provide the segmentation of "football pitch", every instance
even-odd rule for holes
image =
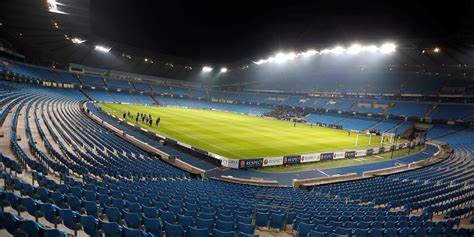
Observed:
[[[164,107],[134,105],[102,103],[98,105],[104,110],[122,119],[124,112],[129,112],[133,117],[126,120],[135,124],[135,117],[138,112],[152,115],[153,120],[153,126],[146,125],[139,120],[138,125],[159,134],[187,144],[225,157],[238,159],[293,155],[331,151],[349,150],[380,146],[381,136],[370,136],[360,133],[356,147],[357,134],[351,131],[350,136],[347,131],[300,124],[284,121],[220,111]],[[156,117],[162,118],[159,127],[155,126]]]

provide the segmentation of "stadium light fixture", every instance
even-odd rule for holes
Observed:
[[[95,47],[95,51],[96,50],[103,53],[109,53],[111,49],[112,48],[100,45],[96,45]]]
[[[331,52],[337,55],[339,55],[343,53],[344,53],[345,49],[344,48],[340,46],[337,46],[331,50]]]
[[[229,70],[225,67],[221,67],[220,71],[221,73],[225,73]]]
[[[384,43],[380,48],[380,52],[385,54],[392,53],[396,51],[396,45],[392,43]]]
[[[318,52],[318,51],[311,49],[309,50],[305,51],[307,52],[303,52],[300,54],[304,57],[310,57],[317,54]]]
[[[288,53],[288,54],[283,53],[279,52],[281,53],[276,54],[274,58],[275,61],[279,63],[282,63],[289,60],[293,60],[296,56],[297,55],[293,52]]]
[[[213,68],[208,66],[204,66],[202,69],[203,72],[210,72],[214,69]]]
[[[368,46],[364,46],[362,47],[362,51],[366,51],[372,53],[374,53],[378,51],[380,49],[376,46],[374,45],[370,45]]]
[[[434,54],[435,53],[439,53],[440,52],[440,48],[437,47],[433,49]]]
[[[72,43],[77,44],[81,44],[87,41],[76,37],[71,39]]]
[[[354,54],[352,55],[360,53],[362,51],[362,47],[358,44],[354,44],[348,48],[347,51],[348,54]]]
[[[58,5],[64,5],[60,3],[59,3],[55,0],[47,0],[48,10],[49,12],[61,14],[66,14],[68,13],[59,10]]]

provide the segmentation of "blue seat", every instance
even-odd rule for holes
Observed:
[[[19,205],[20,207],[20,200],[18,196],[13,193],[9,192],[5,192],[4,194],[3,192],[3,198],[4,198],[2,207],[5,206],[11,206],[12,208],[17,210],[19,215],[20,210]]]
[[[300,222],[297,228],[297,237],[303,237],[307,236],[307,235],[310,231],[314,229],[315,225],[316,224],[309,224],[304,222]],[[326,232],[324,231],[319,231],[322,232]]]
[[[218,220],[227,221],[234,221],[234,216],[230,215],[227,215],[219,214],[218,218],[217,218]]]
[[[426,236],[427,232],[426,228],[422,227],[419,227],[415,229],[413,233],[413,236],[418,237]]]
[[[286,215],[284,214],[275,214],[275,213],[271,215],[270,222],[270,228],[272,228],[282,230],[285,224],[285,219]]]
[[[94,191],[86,190],[83,192],[83,196],[86,201],[96,201],[96,193]]]
[[[182,225],[176,224],[172,224],[165,221],[164,224],[165,233],[167,237],[180,237],[184,236],[184,229]]]
[[[119,223],[121,220],[121,214],[120,210],[116,207],[110,207],[106,206],[104,209],[104,213],[107,217],[107,220],[110,222],[115,222]]]
[[[20,218],[10,213],[4,212],[0,212],[0,229],[5,229],[12,235],[14,235],[17,224],[20,220]]]
[[[62,209],[66,208],[65,204],[65,200],[64,195],[58,192],[53,192],[49,194],[50,197],[53,201],[55,205]]]
[[[343,225],[344,228],[349,228],[354,229],[358,227],[358,223],[357,222],[347,221],[348,222],[344,222]]]
[[[334,231],[335,234],[342,235],[350,235],[352,234],[352,230],[347,228],[339,227],[337,227]]]
[[[61,219],[64,225],[69,229],[74,231],[75,235],[77,235],[77,231],[80,227],[78,220],[78,214],[70,209],[59,209],[59,216]]]
[[[293,223],[293,229],[297,229],[299,224],[303,222],[308,224],[311,223],[313,222],[311,222],[309,217],[301,217],[297,216]]]
[[[212,236],[213,237],[234,237],[234,232],[232,231],[221,231],[217,229],[214,229]]]
[[[442,229],[438,227],[432,227],[428,229],[428,231],[427,235],[430,237],[438,237],[442,236]]]
[[[161,236],[162,228],[162,224],[158,218],[151,218],[143,217],[142,221],[146,231],[152,234],[157,237]]]
[[[209,237],[209,232],[207,228],[195,228],[191,226],[189,228],[188,226],[187,237]]]
[[[223,221],[221,220],[217,220],[216,225],[216,229],[220,229],[219,230],[224,232],[233,231],[234,229],[234,222]]]
[[[97,236],[98,225],[98,221],[94,216],[88,215],[81,216],[83,215],[79,216],[79,221],[85,233],[89,234],[88,235],[93,237]]]
[[[269,222],[269,213],[256,212],[256,226],[259,227],[267,227]]]
[[[121,233],[121,237],[148,237],[148,234],[139,229],[135,229],[131,228],[123,227]]]
[[[37,202],[31,198],[27,197],[25,197],[20,199],[20,203],[21,203],[19,207],[22,212],[26,211],[35,218],[35,219],[37,223],[38,217],[39,215]]]
[[[33,186],[27,183],[22,183],[21,185],[21,189],[20,191],[21,195],[26,196],[28,196],[33,197],[35,193],[34,190]]]
[[[398,230],[394,228],[388,228],[384,230],[384,235],[382,236],[387,237],[397,237],[398,233]]]
[[[111,200],[111,205],[114,207],[116,207],[120,209],[124,209],[125,207],[125,202],[124,200],[120,198],[116,198],[112,197]]]
[[[329,233],[316,231],[315,230],[311,230],[308,234],[307,237],[329,237],[330,235]]]
[[[237,233],[254,234],[255,230],[255,225],[253,224],[249,224],[241,222],[240,221],[237,225]]]
[[[87,215],[91,215],[92,216],[97,217],[98,215],[99,206],[93,201],[82,201],[82,206],[85,211]]]
[[[402,237],[411,237],[413,234],[413,230],[410,228],[401,228],[399,231],[399,235],[397,236]]]
[[[370,229],[369,232],[369,237],[383,237],[384,232],[383,229],[373,228],[374,229]]]
[[[237,221],[237,223],[241,222],[242,223],[251,224],[252,222],[252,218],[250,217],[238,216],[237,219],[236,223]]]
[[[70,192],[73,196],[82,197],[83,190],[81,188],[77,187],[70,187],[69,192],[70,190]]]
[[[196,223],[197,228],[207,228],[209,231],[210,233],[214,228],[214,220],[212,219],[206,219],[198,218],[196,222]]]
[[[42,187],[37,187],[35,190],[35,199],[38,199],[42,201],[43,202],[47,202],[49,198],[48,191],[46,188]]]
[[[40,205],[40,210],[41,216],[42,216],[49,222],[53,224],[54,224],[54,228],[57,228],[57,224],[61,222],[61,218],[58,217],[57,212],[57,207],[53,204],[48,203],[44,203]]]
[[[201,213],[203,212],[199,213],[198,217],[204,219],[214,219],[215,215],[214,213]]]
[[[143,210],[143,215],[148,218],[157,218],[158,216],[158,212],[156,208],[157,207],[144,207]]]
[[[320,232],[324,232],[331,233],[333,231],[334,227],[330,226],[322,225],[318,225],[315,230],[319,231]]]
[[[136,213],[131,213],[124,211],[123,212],[123,218],[127,226],[127,227],[136,229],[140,228],[141,223],[140,222],[140,216]]]
[[[66,196],[66,202],[70,209],[71,209],[77,212],[80,212],[82,207],[81,200],[79,197],[73,196]]]
[[[369,233],[369,229],[365,229],[355,228],[357,229],[353,229],[353,231],[352,236],[355,237],[368,237]]]
[[[99,226],[100,232],[102,232],[103,233],[105,237],[119,237],[121,232],[121,227],[115,222],[105,222],[101,220],[99,220]]]
[[[257,234],[252,234],[238,233],[238,237],[259,237],[259,235]]]
[[[126,201],[126,209],[128,209],[128,212],[135,213],[141,213],[141,207],[139,203],[134,203]]]
[[[66,237],[69,236],[65,233],[57,229],[50,229],[40,228],[41,236],[44,237]]]
[[[97,197],[97,201],[100,203],[101,207],[104,207],[104,205],[108,205],[108,206],[112,205],[110,203],[110,199],[111,199],[108,194],[98,194]]]
[[[184,229],[186,229],[190,226],[194,226],[194,221],[192,217],[191,216],[187,216],[179,215],[178,213],[177,218],[177,223],[182,225]]]
[[[174,213],[173,212],[165,211],[160,211],[160,217],[162,221],[165,221],[169,223],[175,223],[176,217]]]
[[[37,222],[30,220],[19,220],[18,223],[17,227],[16,232],[22,233],[26,233],[26,236],[29,237],[39,237],[40,234],[39,229],[40,231],[40,227]]]

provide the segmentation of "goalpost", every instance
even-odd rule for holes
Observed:
[[[385,143],[389,143],[394,141],[394,134],[392,133],[384,133],[381,135],[380,144],[382,147],[384,144]],[[356,136],[355,143],[355,147],[359,146],[358,145],[359,139],[360,134],[362,136],[369,136],[368,141],[368,145],[372,145],[373,136],[377,136],[371,133],[357,133]],[[376,139],[375,144],[377,141]]]

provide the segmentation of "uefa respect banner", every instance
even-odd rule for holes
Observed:
[[[271,166],[275,166],[282,165],[283,163],[284,157],[267,157],[269,158],[264,158],[263,161],[263,165],[264,167]]]
[[[367,154],[367,150],[356,150],[355,153],[355,157],[357,157],[366,156]]]
[[[263,166],[263,159],[261,158],[257,159],[244,159],[239,161],[239,168],[243,169],[250,168],[258,168]]]
[[[300,162],[303,163],[313,162],[320,161],[320,155],[322,154],[318,153],[313,153],[315,154],[307,154],[301,155]]]
[[[334,155],[333,159],[341,159],[345,158],[345,152],[335,152]]]
[[[332,160],[334,157],[334,153],[322,153],[321,156],[321,160],[323,161],[328,160]]]
[[[296,164],[300,163],[301,159],[301,155],[298,155],[294,156],[284,156],[283,159],[283,164]]]
[[[356,151],[346,151],[345,154],[345,158],[355,158],[356,154]]]

